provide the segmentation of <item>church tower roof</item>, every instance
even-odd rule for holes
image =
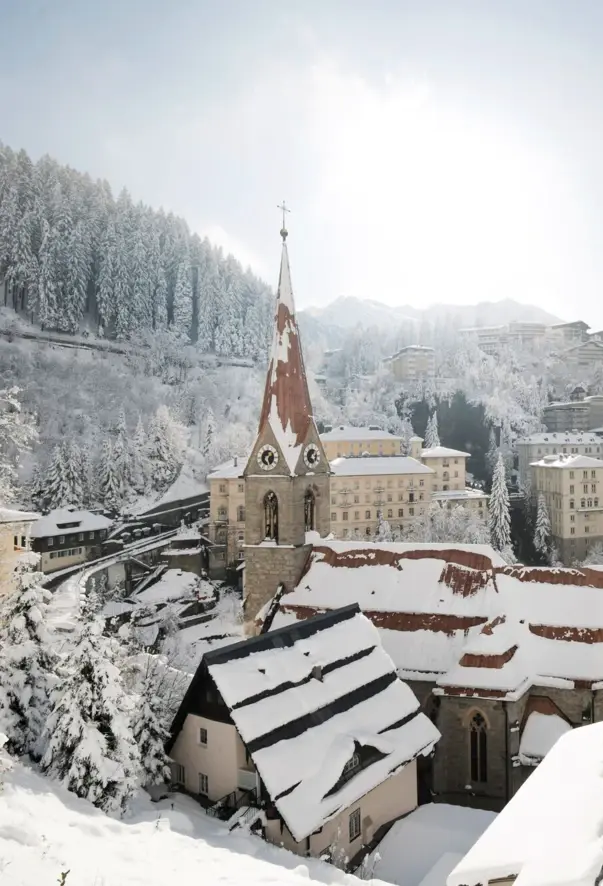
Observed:
[[[302,446],[307,437],[308,430],[314,423],[295,310],[286,239],[288,233],[283,223],[281,234],[283,242],[271,351],[258,432],[258,437],[270,426],[291,472],[295,472]]]

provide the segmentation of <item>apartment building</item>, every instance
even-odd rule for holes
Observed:
[[[531,464],[540,460],[549,455],[587,455],[597,458],[603,458],[603,440],[596,434],[592,432],[579,433],[575,432],[546,432],[533,434],[517,440],[516,445],[518,456],[518,473],[520,485],[524,488],[529,488],[531,481]]]
[[[581,399],[552,403],[543,408],[543,421],[549,432],[585,431],[601,427],[603,423],[603,395],[593,395]]]
[[[532,465],[532,487],[536,495],[543,494],[550,515],[552,540],[562,562],[567,565],[582,561],[594,545],[603,543],[603,460],[587,455],[569,455],[559,454],[546,456]]]
[[[361,456],[365,454],[389,456],[394,455],[400,455],[403,438],[390,433],[375,425],[370,425],[366,427],[357,427],[341,425],[326,429],[320,436],[328,460],[343,457]]]
[[[550,327],[549,334],[567,346],[575,345],[586,340],[588,336],[589,325],[583,321],[574,321],[567,323],[556,324]]]
[[[403,456],[370,456],[363,458],[338,458],[331,462],[330,500],[331,504],[331,532],[338,538],[372,538],[376,531],[379,512],[389,522],[394,531],[403,532],[414,518],[423,514],[431,501],[432,485],[435,472],[415,458]]]
[[[416,345],[411,345],[403,348],[384,361],[398,381],[412,381],[422,379],[434,379],[436,370],[435,359],[435,350],[431,347]]]
[[[578,368],[586,370],[592,370],[599,366],[603,363],[603,342],[596,340],[588,340],[580,343],[570,348],[563,353],[564,361]]]
[[[30,537],[32,526],[38,519],[38,514],[0,507],[0,597],[10,593],[14,588],[14,572],[19,556],[30,549]]]
[[[492,355],[498,354],[505,347],[512,345],[527,347],[543,341],[547,334],[547,328],[544,323],[532,322],[512,322],[505,325],[466,328],[459,330],[461,335],[474,341],[483,352]]]
[[[465,489],[466,481],[466,460],[470,457],[470,453],[440,446],[432,449],[422,449],[420,458],[423,463],[434,471],[433,490],[437,492],[460,491]]]
[[[209,552],[210,576],[217,578],[224,577],[228,569],[234,569],[244,559],[245,523],[245,484],[243,473],[247,459],[236,456],[217,467],[207,478],[210,491],[210,513],[209,536],[212,546]]]

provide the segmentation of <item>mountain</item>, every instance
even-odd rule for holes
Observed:
[[[507,299],[496,302],[482,302],[476,305],[447,305],[437,304],[421,310],[407,305],[392,306],[370,299],[360,299],[353,297],[340,297],[323,308],[313,307],[299,312],[301,317],[307,317],[326,326],[348,329],[361,325],[365,327],[373,326],[390,330],[395,326],[420,321],[423,317],[433,319],[439,317],[453,318],[462,326],[480,326],[501,325],[512,321],[539,322],[551,325],[562,321],[557,317],[536,306],[522,304],[512,299]]]

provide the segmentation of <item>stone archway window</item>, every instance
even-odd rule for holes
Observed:
[[[488,747],[487,724],[483,715],[479,712],[475,712],[470,721],[469,726],[470,760],[470,779],[472,783],[486,783],[488,770]]]
[[[316,529],[315,522],[316,502],[314,494],[312,490],[308,489],[305,494],[304,499],[304,519],[305,531],[310,531]]]
[[[278,500],[276,495],[273,491],[269,491],[264,498],[264,512],[265,538],[278,542]]]

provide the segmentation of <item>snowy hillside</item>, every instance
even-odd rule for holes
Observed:
[[[301,317],[308,315],[326,325],[345,329],[349,329],[358,325],[367,326],[375,326],[384,329],[407,322],[415,322],[431,318],[437,315],[446,315],[453,318],[462,326],[484,326],[504,324],[512,321],[539,322],[550,324],[561,322],[558,318],[538,307],[520,303],[512,299],[507,299],[497,302],[483,302],[476,305],[458,305],[436,304],[423,309],[406,305],[392,306],[370,299],[360,299],[353,297],[340,297],[324,307],[311,307],[299,313]]]
[[[164,886],[172,882],[184,884],[199,882],[206,886],[243,886],[337,884],[359,886],[359,880],[319,861],[300,858],[241,831],[229,833],[227,824],[208,818],[192,799],[178,795],[154,805],[144,794],[135,800],[133,812],[123,821],[109,818],[86,801],[80,799],[17,763],[6,775],[0,806],[0,881],[3,886],[37,886],[59,882],[60,873],[68,872],[64,886]]]

